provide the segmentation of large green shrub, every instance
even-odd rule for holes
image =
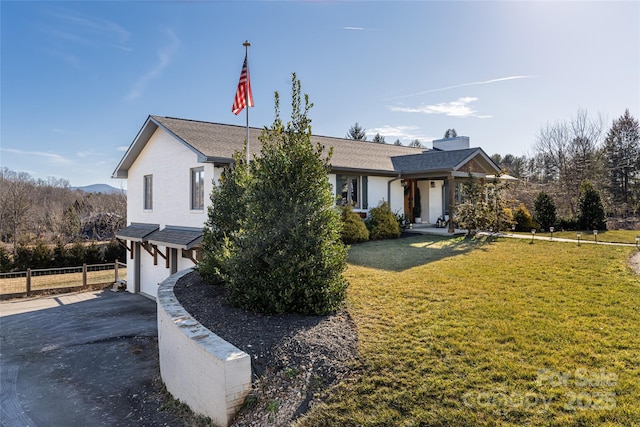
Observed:
[[[580,230],[579,222],[577,218],[573,217],[562,217],[558,219],[558,223],[557,224],[560,230],[567,231],[575,231]]]
[[[262,143],[261,155],[252,161],[244,202],[244,217],[240,219],[240,228],[228,242],[229,256],[225,259],[223,268],[231,302],[241,307],[269,314],[276,313],[326,314],[339,308],[344,301],[348,284],[343,275],[346,264],[346,248],[340,240],[341,225],[340,214],[334,207],[334,198],[327,174],[330,168],[329,157],[325,157],[322,146],[312,144],[310,121],[307,114],[312,105],[305,94],[302,108],[300,84],[293,73],[292,86],[292,108],[291,121],[284,126],[279,117],[279,99],[276,92],[275,103],[276,119],[271,127],[264,130],[260,138]]]
[[[513,213],[513,219],[515,223],[517,231],[529,231],[532,229],[537,229],[539,228],[538,224],[534,221],[532,216],[529,211],[524,204],[520,204],[517,209]]]
[[[540,227],[546,230],[555,225],[557,220],[556,215],[556,207],[555,203],[550,195],[543,191],[541,191],[534,201],[534,213],[533,217],[534,221],[540,225]]]
[[[196,270],[205,281],[212,284],[223,284],[228,277],[227,266],[230,255],[230,246],[242,228],[242,223],[246,217],[246,202],[245,198],[250,178],[249,169],[244,159],[244,153],[235,153],[233,157],[234,163],[233,167],[224,171],[216,187],[215,184],[210,197],[211,203],[208,209],[208,219],[204,227],[202,247],[203,259],[199,262]]]
[[[13,263],[9,255],[8,251],[2,246],[0,246],[0,273],[5,273],[11,271],[13,267]]]
[[[578,208],[579,212],[578,217],[579,225],[582,230],[591,230],[595,229],[600,230],[606,230],[606,215],[599,192],[597,191],[589,181],[584,181],[581,186],[580,191],[580,197],[578,203]]]
[[[126,262],[126,250],[123,245],[119,243],[116,239],[112,239],[104,248],[103,255],[103,262],[108,263],[114,262],[117,260],[120,262]]]
[[[341,213],[342,227],[341,238],[344,243],[347,244],[363,242],[369,240],[369,231],[358,213],[354,212],[351,205],[347,205],[342,207],[341,208]]]
[[[391,210],[388,202],[383,202],[377,207],[370,209],[369,216],[366,222],[367,227],[369,230],[369,238],[373,240],[390,239],[394,239],[399,237],[401,233],[400,227],[397,219],[395,215]]]

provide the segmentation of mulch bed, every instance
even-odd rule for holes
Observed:
[[[196,273],[190,273],[179,280],[175,285],[174,292],[181,305],[204,326],[251,356],[253,377],[253,390],[234,422],[234,426],[287,425],[323,399],[331,388],[351,374],[358,364],[358,348],[356,327],[345,309],[332,315],[322,316],[282,315],[266,316],[236,308],[226,303],[226,288],[205,284]]]

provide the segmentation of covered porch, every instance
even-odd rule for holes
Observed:
[[[396,157],[392,159],[397,170],[401,171],[401,181],[404,191],[404,216],[418,229],[425,229],[430,232],[441,230],[449,234],[456,234],[456,206],[462,202],[463,194],[462,185],[471,177],[484,181],[490,175],[499,175],[501,170],[480,147],[445,151],[441,150],[431,150],[418,155]]]

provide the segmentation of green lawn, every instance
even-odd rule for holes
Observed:
[[[633,248],[537,241],[534,245],[520,239],[448,239],[422,235],[393,241],[371,242],[351,247],[347,274],[351,284],[347,304],[358,328],[362,365],[359,373],[332,392],[328,402],[315,408],[300,424],[309,426],[356,425],[456,426],[463,425],[585,425],[640,425],[640,279],[626,265]]]

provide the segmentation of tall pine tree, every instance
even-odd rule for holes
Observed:
[[[640,126],[638,121],[630,114],[628,108],[621,117],[614,121],[606,136],[604,150],[607,164],[608,188],[615,204],[621,207],[626,211],[640,203]]]

